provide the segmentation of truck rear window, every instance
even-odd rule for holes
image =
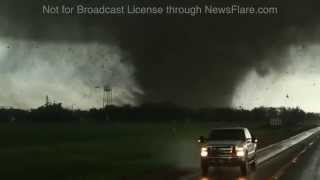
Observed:
[[[244,131],[240,129],[221,129],[217,130],[212,130],[209,135],[209,140],[244,140],[245,138]]]

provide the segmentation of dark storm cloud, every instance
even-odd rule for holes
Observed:
[[[42,4],[77,4],[81,3],[94,4],[118,4],[124,1],[61,1],[46,1],[36,0],[25,2],[14,0],[0,2],[1,11],[0,18],[2,24],[0,33],[2,37],[53,42],[66,42],[71,44],[81,42],[98,42],[116,46],[128,54],[125,61],[130,61],[136,69],[134,77],[145,92],[141,100],[150,101],[168,101],[193,107],[206,106],[229,106],[236,87],[248,71],[254,69],[262,76],[266,76],[271,70],[279,70],[287,64],[281,57],[288,47],[293,44],[306,44],[318,42],[319,10],[316,5],[317,1],[310,0],[304,1],[292,0],[244,1],[214,1],[213,3],[219,6],[237,4],[259,6],[272,6],[278,8],[278,14],[274,15],[248,16],[231,15],[205,16],[192,17],[188,16],[133,16],[129,17],[119,16],[110,17],[72,16],[42,16]],[[147,1],[148,3],[138,0],[125,1],[127,2],[149,5],[154,4],[210,4],[210,1]]]

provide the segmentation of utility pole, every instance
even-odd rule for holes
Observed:
[[[49,106],[50,102],[49,101],[49,97],[50,96],[46,95],[45,104],[46,107]]]

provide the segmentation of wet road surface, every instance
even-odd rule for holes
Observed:
[[[320,140],[317,140],[307,149],[304,153],[300,155],[296,162],[291,165],[283,175],[280,179],[283,180],[320,180]]]

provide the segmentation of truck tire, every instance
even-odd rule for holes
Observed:
[[[257,167],[256,158],[255,156],[254,158],[250,165],[250,169],[254,171],[255,171]]]
[[[207,176],[208,172],[208,167],[209,169],[208,164],[205,160],[202,160],[201,163],[202,176]]]
[[[247,176],[249,168],[248,167],[248,162],[246,161],[242,163],[241,163],[240,167],[241,175],[243,176]]]

